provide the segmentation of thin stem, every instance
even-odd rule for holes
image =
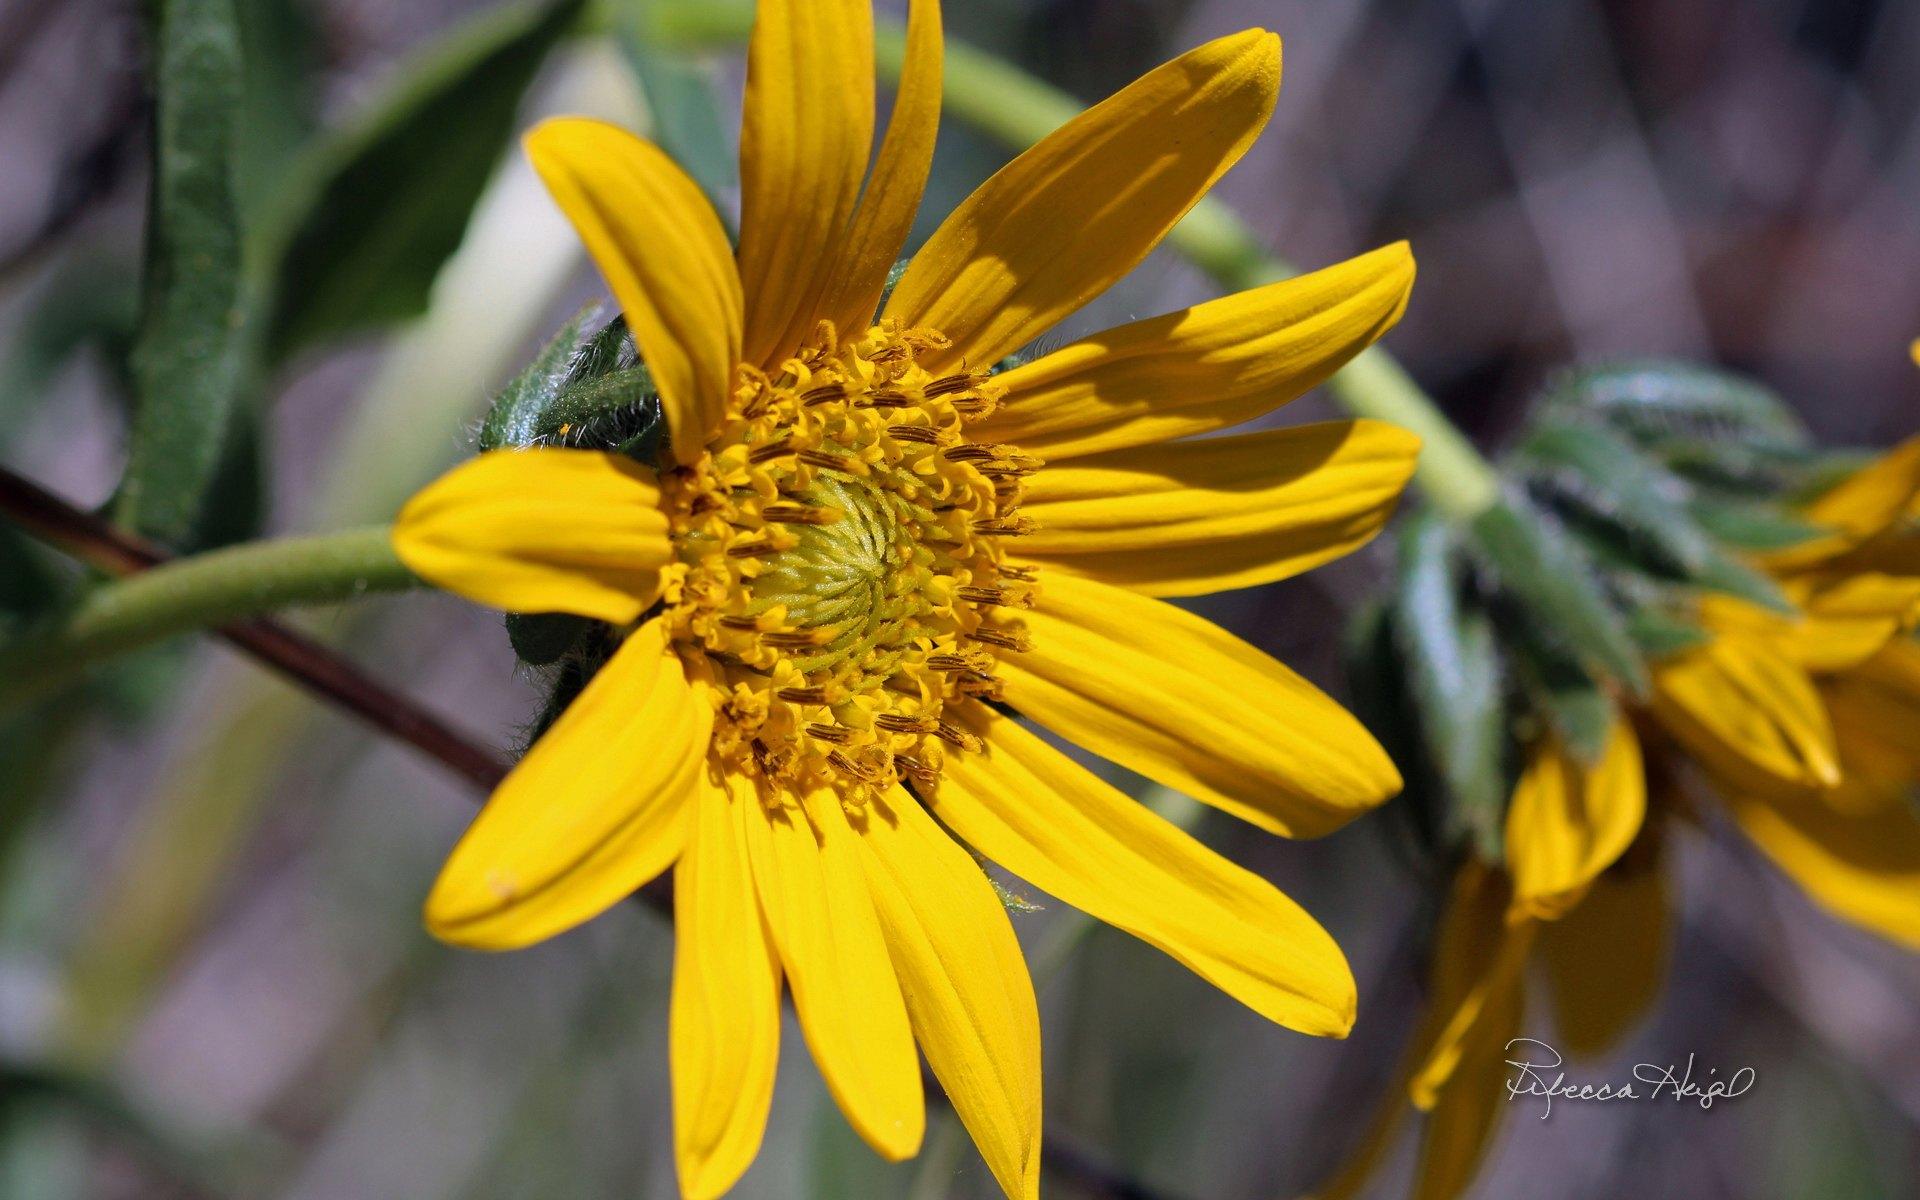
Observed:
[[[491,789],[507,772],[501,759],[407,697],[380,684],[334,651],[279,623],[261,619],[226,626],[217,631],[223,639],[327,701],[357,715],[378,730],[415,747],[482,789]],[[167,552],[73,506],[18,475],[0,468],[0,514],[54,547],[114,575],[130,575],[168,562]]]
[[[98,661],[189,631],[235,622],[284,608],[334,603],[370,593],[405,590],[418,584],[392,552],[386,528],[369,528],[324,535],[257,542],[222,549],[158,565],[90,590],[52,628],[29,632],[16,650],[2,658],[5,695],[10,702],[45,693]]]
[[[1439,511],[1462,523],[1490,507],[1498,497],[1498,479],[1491,465],[1390,355],[1377,347],[1362,353],[1327,383],[1328,392],[1351,413],[1397,424],[1424,439],[1414,482]],[[944,48],[943,99],[946,111],[1015,150],[1023,150],[1074,118],[1083,107],[1075,98],[992,54],[950,39]],[[1225,288],[1238,292],[1297,275],[1297,269],[1267,250],[1251,228],[1225,204],[1205,196],[1170,233],[1167,243]],[[753,7],[725,0],[656,5],[653,35],[688,50],[717,49],[737,45],[751,33]],[[896,84],[904,63],[905,31],[898,21],[880,20],[875,34],[880,77]]]

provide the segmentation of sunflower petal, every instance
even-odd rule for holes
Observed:
[[[943,63],[942,17],[938,0],[913,0],[907,25],[904,63],[890,122],[840,255],[841,267],[818,308],[844,334],[858,333],[874,321],[885,283],[911,229],[928,178],[941,111]]]
[[[1100,333],[995,377],[1008,390],[1003,404],[977,426],[979,438],[1013,443],[1051,462],[1099,452],[1153,444],[1235,425],[1272,411],[1318,385],[1400,319],[1416,273],[1410,248],[1402,241],[1323,270]]]
[[[676,460],[692,462],[726,411],[741,350],[742,288],[725,231],[697,184],[660,148],[616,126],[580,117],[544,121],[527,135],[524,145],[536,170],[579,233],[619,303],[656,384],[669,425]]]
[[[832,1095],[854,1129],[882,1156],[897,1162],[916,1153],[924,1131],[924,1104],[917,1056],[906,1008],[852,833],[837,797],[825,792],[802,799],[763,792],[756,803],[746,806],[749,857],[763,912],[789,982],[802,1031]]]
[[[1654,1006],[1664,982],[1670,950],[1671,924],[1665,872],[1654,842],[1642,841],[1615,867],[1600,875],[1584,897],[1565,916],[1541,928],[1538,941],[1540,955],[1546,965],[1559,1042],[1573,1055],[1596,1056],[1606,1052]]]
[[[672,554],[654,472],[621,456],[579,450],[535,449],[490,452],[464,463],[415,495],[401,511],[392,534],[395,551],[409,569],[434,585],[499,609],[515,612],[568,612],[620,624],[631,622],[654,601],[659,589],[658,572]]]
[[[1095,777],[1012,720],[981,706],[948,710],[986,744],[985,752],[948,755],[933,796],[932,810],[940,820],[981,853],[1043,891],[1159,948],[1268,1019],[1307,1034],[1341,1037],[1351,1029],[1356,1002],[1354,978],[1338,945],[1314,919],[1270,884],[1237,866]]]
[[[1804,509],[1802,516],[1813,524],[1831,528],[1830,534],[1762,556],[1770,568],[1779,571],[1810,566],[1836,557],[1885,532],[1911,512],[1920,496],[1920,435],[1898,445],[1831,488]]]
[[[1736,788],[1773,792],[1830,786],[1840,781],[1837,747],[1828,714],[1807,672],[1765,642],[1745,634],[1723,632],[1704,645],[1655,665],[1652,711],[1663,727],[1707,768]]]
[[[1039,527],[1018,544],[1021,555],[1062,571],[1132,588],[1149,595],[1194,595],[1284,579],[1350,552],[1371,539],[1386,522],[1415,466],[1419,438],[1384,422],[1361,419],[1102,453],[1048,468],[1031,477],[1022,509]]]
[[[756,898],[745,845],[745,809],[759,803],[750,781],[710,769],[701,773],[689,847],[675,869],[675,949],[670,1018],[670,1055],[676,1158],[684,1200],[713,1200],[727,1192],[751,1163],[763,1137],[773,1093],[780,1029],[780,970]]]
[[[1136,266],[1249,146],[1271,114],[1280,79],[1280,44],[1274,34],[1252,29],[1208,43],[1157,69],[1053,132],[992,177],[956,209],[915,256],[885,310],[910,326],[933,326],[953,341],[945,354],[923,359],[931,367],[959,362],[986,369],[1086,303]]]
[[[710,732],[713,707],[689,683],[657,620],[633,633],[500,785],[451,853],[426,903],[426,923],[435,937],[479,949],[513,949],[543,940],[598,915],[658,875],[680,855]]]
[[[1736,821],[1749,838],[1819,905],[1842,919],[1920,951],[1920,819],[1910,804],[1892,804],[1862,813],[1843,813],[1817,796],[1771,796],[1763,798],[1735,792],[1725,798]]]
[[[901,983],[913,1029],[933,1069],[1002,1189],[1015,1200],[1038,1197],[1041,1129],[1041,1047],[1036,999],[1022,954],[1004,906],[976,862],[931,820],[912,797],[899,790],[872,801],[854,819],[870,889]]]
[[[1275,833],[1295,837],[1323,835],[1394,794],[1401,787],[1398,771],[1373,737],[1331,698],[1269,656],[1188,611],[1123,589],[1056,573],[1042,579],[1034,609],[1022,614],[1033,645],[1028,652],[1003,656],[997,667],[1010,705],[1088,750]]]
[[[741,232],[738,262],[747,302],[743,361],[769,368],[790,354],[812,333],[821,312],[819,302],[841,253],[869,160],[875,108],[872,0],[760,0],[750,45],[741,137]]]
[[[1638,742],[1626,720],[1616,719],[1597,763],[1585,768],[1551,737],[1535,750],[1514,791],[1506,820],[1505,845],[1508,868],[1513,876],[1515,913],[1545,919],[1557,918],[1577,903],[1587,887],[1628,848],[1643,825],[1647,809],[1645,776]]]

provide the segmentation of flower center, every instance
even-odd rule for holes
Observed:
[[[973,749],[974,738],[943,715],[945,704],[965,696],[998,697],[997,656],[1028,644],[1013,610],[1032,605],[1033,571],[1004,563],[1002,541],[1032,528],[1017,510],[1025,476],[1042,465],[1009,447],[968,441],[964,426],[992,411],[1003,391],[983,371],[933,375],[916,360],[948,343],[939,333],[885,322],[842,344],[829,323],[774,376],[742,366],[729,417],[697,463],[668,472],[662,484],[679,562],[667,572],[666,615],[685,654],[703,657],[719,699],[713,745],[739,769],[805,787],[830,786],[855,799],[902,776],[930,781],[948,748]]]

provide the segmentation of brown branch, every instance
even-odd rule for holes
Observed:
[[[217,636],[302,687],[357,716],[377,730],[411,745],[483,790],[491,790],[504,776],[508,767],[502,759],[408,697],[375,680],[337,652],[277,621],[257,619],[219,627]],[[126,576],[160,565],[172,557],[165,549],[77,508],[21,476],[0,467],[0,512],[32,535],[109,575]]]

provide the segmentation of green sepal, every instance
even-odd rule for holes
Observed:
[[[1560,648],[1601,676],[1615,680],[1634,694],[1644,694],[1647,684],[1646,669],[1619,613],[1605,596],[1596,566],[1559,524],[1518,493],[1510,492],[1468,524],[1465,544],[1502,594],[1511,600],[1514,614],[1539,644]]]
[[[1584,665],[1562,652],[1562,648],[1523,636],[1509,643],[1514,670],[1531,709],[1542,716],[1552,727],[1565,749],[1577,760],[1589,766],[1599,762],[1617,712],[1613,700]]]
[[[1689,509],[1697,523],[1719,542],[1745,552],[1758,553],[1781,550],[1819,538],[1830,532],[1827,528],[1805,521],[1779,505],[1697,494],[1689,503]]]
[[[1653,606],[1639,606],[1632,611],[1628,619],[1630,632],[1644,655],[1651,661],[1657,661],[1698,647],[1710,640],[1710,635],[1697,625],[1677,615]]]
[[[1664,360],[1644,360],[1592,366],[1572,371],[1550,387],[1545,403],[1552,411],[1575,420],[1597,419],[1645,444],[1681,439],[1796,448],[1810,443],[1809,433],[1790,406],[1774,393],[1747,379],[1694,364]]]
[[[596,623],[589,619],[568,613],[508,613],[504,619],[511,645],[517,658],[528,666],[549,666],[559,661],[575,648]]]
[[[618,316],[593,333],[585,332],[603,310],[595,304],[577,313],[542,347],[525,369],[500,391],[483,422],[478,441],[481,451],[540,445],[611,451],[652,463],[664,432],[658,396],[624,323]],[[505,625],[517,657],[529,666],[549,666],[568,658],[604,635],[603,624],[567,613],[508,614]]]
[[[1445,789],[1429,756],[1403,668],[1403,652],[1394,625],[1392,606],[1379,598],[1364,602],[1347,624],[1342,641],[1342,660],[1351,711],[1379,742],[1401,773],[1404,789],[1386,811],[1405,822],[1424,857],[1438,856],[1451,847],[1443,833],[1447,820],[1448,804]]]
[[[1650,558],[1655,568],[1688,577],[1701,571],[1716,552],[1710,536],[1695,523],[1686,505],[1690,488],[1682,481],[1642,455],[1634,446],[1604,428],[1552,423],[1533,430],[1519,450],[1519,460],[1531,479],[1589,515],[1624,532],[1641,554]]]
[[[1422,740],[1449,797],[1449,831],[1469,836],[1483,853],[1496,853],[1508,790],[1504,750],[1506,743],[1503,670],[1492,622],[1485,611],[1466,602],[1451,529],[1431,512],[1421,511],[1407,521],[1399,536],[1399,574],[1393,599],[1394,629]]]

